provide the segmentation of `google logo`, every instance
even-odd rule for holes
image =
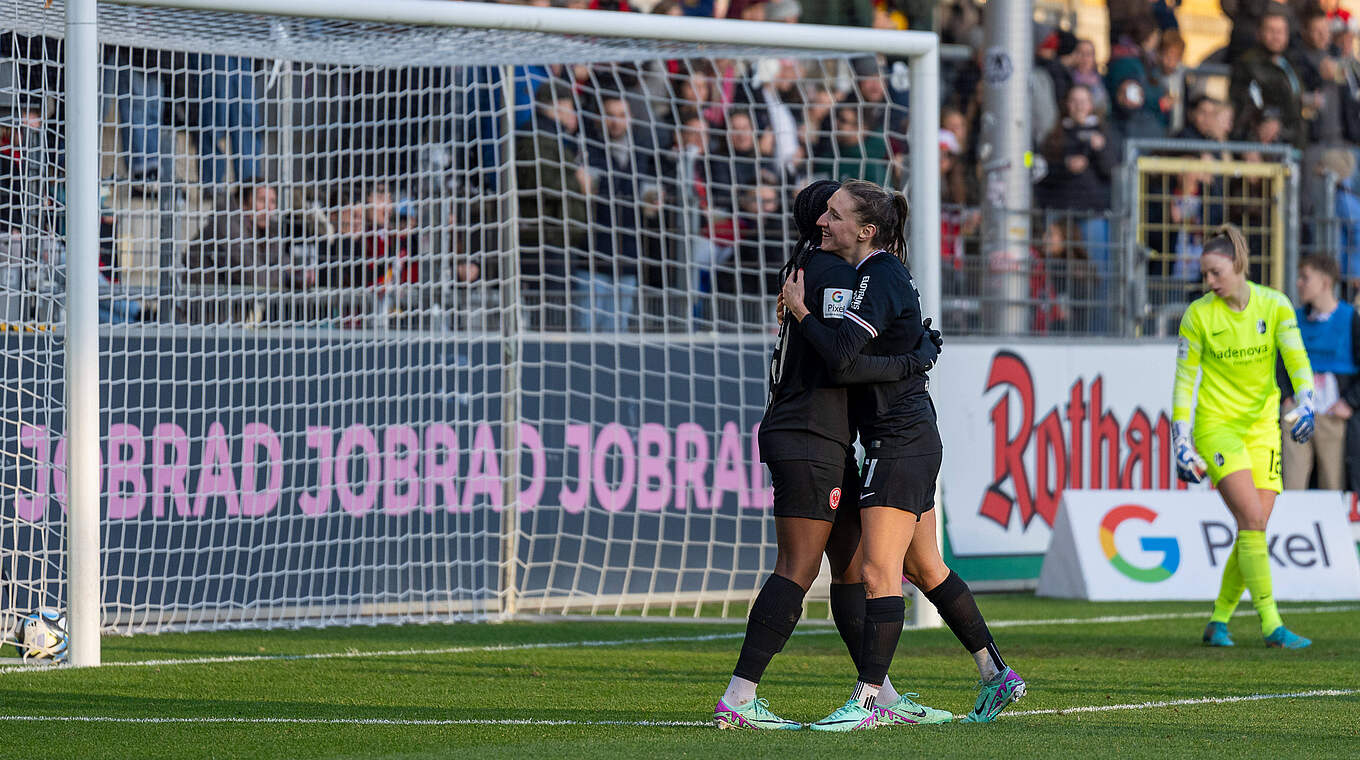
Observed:
[[[846,291],[838,289],[833,291],[831,295],[831,300],[835,303],[839,303],[845,300],[846,295]]]
[[[1132,504],[1124,504],[1113,509],[1105,515],[1100,524],[1100,539],[1102,548],[1106,557],[1116,569],[1133,580],[1149,583],[1156,583],[1170,578],[1178,568],[1180,560],[1179,544],[1174,537],[1142,537],[1139,544],[1144,551],[1161,552],[1163,556],[1160,564],[1150,568],[1142,568],[1133,565],[1119,555],[1115,545],[1114,534],[1118,527],[1127,520],[1138,520],[1151,524],[1158,516],[1156,512],[1146,507]]]

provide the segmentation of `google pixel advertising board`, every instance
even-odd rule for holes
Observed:
[[[1216,597],[1225,562],[1231,553],[1236,532],[1234,521],[1215,491],[1095,491],[1067,490],[1063,496],[1038,584],[1038,595],[1096,600],[1211,600]],[[1360,600],[1360,561],[1346,517],[1347,497],[1339,492],[1295,491],[1281,494],[1265,532],[1276,598],[1283,600]]]

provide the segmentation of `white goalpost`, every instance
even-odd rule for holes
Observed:
[[[33,251],[0,288],[4,376],[0,383],[0,569],[4,642],[16,643],[18,620],[40,606],[68,611],[72,665],[98,665],[100,631],[134,632],[583,613],[705,616],[743,610],[774,563],[767,489],[755,445],[772,334],[773,275],[789,254],[787,200],[811,177],[865,175],[909,188],[911,265],[927,316],[940,314],[938,39],[933,34],[420,0],[141,0],[40,2],[0,2],[11,57],[0,61],[0,113],[13,92],[12,152],[0,154],[13,239]],[[932,607],[917,597],[915,623],[939,625]]]

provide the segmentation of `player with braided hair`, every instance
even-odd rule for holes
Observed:
[[[815,730],[844,731],[913,722],[929,714],[883,700],[889,666],[904,623],[903,574],[924,593],[975,660],[981,677],[978,699],[964,721],[988,722],[1026,691],[1024,680],[1004,663],[967,584],[943,562],[935,535],[934,491],[943,451],[925,374],[934,357],[901,379],[850,388],[850,412],[867,457],[859,489],[863,589],[860,593],[862,628],[857,641],[841,630],[860,672],[852,697],[843,706],[811,726]],[[826,212],[819,220],[822,250],[836,254],[856,269],[857,286],[842,320],[834,326],[812,319],[805,304],[807,273],[796,269],[786,280],[781,296],[802,334],[834,372],[874,355],[920,352],[930,324],[921,320],[920,299],[905,264],[907,203],[903,195],[860,180],[848,180],[828,200]]]
[[[801,325],[785,319],[770,365],[770,394],[758,436],[762,460],[770,468],[773,485],[777,548],[776,566],[752,605],[744,642],[728,688],[715,707],[714,719],[719,728],[798,729],[803,724],[780,718],[769,709],[767,701],[756,697],[756,688],[769,662],[784,646],[801,615],[804,595],[818,574],[824,551],[830,562],[833,584],[847,585],[846,571],[859,569],[853,559],[859,540],[858,519],[844,519],[858,507],[854,499],[857,474],[852,452],[853,432],[848,410],[846,384],[894,381],[915,374],[932,364],[940,348],[927,334],[919,350],[894,356],[862,356],[832,372],[806,341]],[[838,323],[851,299],[856,272],[840,258],[819,250],[820,231],[816,224],[838,183],[823,181],[803,189],[794,200],[794,220],[800,236],[786,269],[804,271],[807,291],[821,308],[809,321]]]

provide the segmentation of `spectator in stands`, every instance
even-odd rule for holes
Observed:
[[[1316,253],[1305,256],[1299,263],[1296,285],[1301,306],[1296,310],[1299,328],[1314,375],[1315,404],[1318,410],[1315,434],[1308,443],[1298,444],[1285,435],[1282,452],[1284,487],[1288,490],[1307,489],[1315,470],[1317,487],[1326,490],[1346,490],[1350,481],[1347,477],[1348,461],[1352,473],[1357,473],[1355,466],[1357,438],[1352,434],[1358,419],[1354,412],[1360,405],[1360,383],[1355,382],[1360,368],[1360,315],[1348,304],[1337,299],[1336,290],[1340,274],[1336,260],[1329,255]],[[1282,414],[1286,414],[1295,407],[1291,385],[1285,375],[1281,384]]]
[[[1084,86],[1075,85],[1069,92],[1062,121],[1051,130],[1039,148],[1049,167],[1047,176],[1039,183],[1035,200],[1036,208],[1109,211],[1111,195],[1111,179],[1116,160],[1112,143],[1099,117],[1094,114],[1090,92]],[[1101,242],[1105,236],[1096,237],[1086,236],[1088,242]]]
[[[1235,65],[1240,57],[1258,43],[1260,26],[1265,16],[1276,15],[1283,19],[1289,32],[1297,29],[1296,18],[1296,9],[1303,9],[1315,0],[1219,0],[1222,10],[1232,23],[1229,43],[1224,52],[1224,62]]]
[[[1155,54],[1160,40],[1160,33],[1150,16],[1133,21],[1112,51],[1105,82],[1112,98],[1111,125],[1121,140],[1137,138],[1157,138],[1165,136],[1166,132],[1162,118],[1163,89],[1154,83],[1150,74],[1156,64]]]
[[[1054,102],[1060,104],[1065,101],[1067,93],[1073,82],[1071,72],[1060,60],[1075,49],[1077,40],[1071,33],[1058,29],[1041,26],[1036,28],[1035,68],[1041,67],[1048,73],[1053,83]]]
[[[830,140],[832,135],[832,115],[836,102],[835,95],[827,88],[820,86],[814,86],[811,91],[804,106],[800,129],[800,141],[804,151],[808,157],[813,157],[824,142]],[[808,166],[810,162],[805,160],[804,166]]]
[[[260,152],[263,139],[263,121],[260,102],[255,93],[255,70],[253,59],[234,56],[203,54],[194,54],[189,57],[189,67],[197,71],[200,102],[199,106],[197,147],[200,155],[199,179],[203,186],[204,195],[220,199],[224,195],[227,181],[228,157],[221,144],[226,141],[230,146],[234,172],[233,180],[238,183],[254,183],[262,177]]]
[[[941,178],[941,242],[942,276],[946,285],[946,292],[957,293],[966,292],[965,281],[965,240],[975,233],[980,219],[980,211],[968,207],[968,188],[959,140],[953,131],[943,128],[938,132],[939,150],[939,166]]]
[[[842,102],[835,107],[835,120],[834,139],[825,140],[814,154],[814,173],[822,177],[838,180],[846,178],[859,178],[882,185],[890,185],[893,169],[886,142],[881,134],[862,129],[859,108],[853,103]]]
[[[549,292],[564,290],[568,257],[588,248],[586,195],[590,182],[581,156],[578,138],[579,122],[572,88],[564,82],[548,82],[536,92],[537,122],[533,132],[521,132],[516,139],[516,170],[518,191],[521,271],[529,290],[542,290],[546,300]]]
[[[160,180],[170,181],[173,173],[172,151],[163,149],[161,144],[168,87],[163,78],[174,69],[172,55],[168,52],[111,44],[104,49],[104,88],[106,97],[112,96],[116,99],[120,152],[125,157],[127,174],[133,194],[149,194],[157,192]]]
[[[673,182],[673,189],[665,191],[667,196],[676,198],[679,208],[677,225],[683,236],[682,251],[678,257],[676,277],[667,277],[669,282],[687,282],[690,293],[709,293],[713,291],[712,267],[725,262],[732,254],[731,217],[712,207],[712,197],[715,190],[713,179],[723,158],[712,153],[708,122],[697,109],[687,106],[679,113],[679,122],[675,135],[675,165],[662,174]],[[711,318],[700,301],[689,316],[696,318]]]
[[[870,56],[855,59],[852,63],[852,69],[855,75],[855,87],[843,95],[842,102],[857,104],[865,131],[883,135],[894,153],[903,154],[907,152],[906,136],[909,119],[905,89],[894,89],[891,93],[885,85],[887,75],[877,57]]]
[[[1183,126],[1184,112],[1176,106],[1185,102],[1185,85],[1183,59],[1186,43],[1176,29],[1161,31],[1157,52],[1157,64],[1154,68],[1152,78],[1162,92],[1159,108],[1159,117],[1164,129],[1173,134]]]
[[[945,192],[946,202],[974,206],[978,204],[980,197],[980,187],[976,159],[976,155],[967,120],[963,113],[951,106],[946,106],[941,109],[941,129],[953,137],[951,144],[951,173],[960,177],[961,183],[957,188],[961,193],[952,189]],[[946,137],[941,134],[940,139],[943,146]],[[954,187],[952,179],[950,187]]]
[[[1301,42],[1290,57],[1297,70],[1304,89],[1303,104],[1304,117],[1309,125],[1309,141],[1311,145],[1330,146],[1339,144],[1344,141],[1343,131],[1342,108],[1346,91],[1343,70],[1331,52],[1331,21],[1319,8],[1304,17]],[[1315,162],[1317,155],[1306,156],[1308,164]]]
[[[1289,44],[1289,21],[1282,12],[1270,12],[1260,19],[1257,44],[1239,57],[1233,64],[1230,86],[1230,100],[1236,112],[1235,133],[1245,138],[1267,110],[1275,112],[1282,125],[1282,141],[1291,143],[1301,149],[1306,146],[1307,134],[1302,115],[1303,86],[1296,67],[1289,62],[1285,54]]]
[[[330,226],[319,256],[318,284],[324,288],[351,291],[366,290],[371,284],[371,272],[367,266],[366,244],[367,214],[361,191],[357,192],[344,192],[337,197],[334,214],[327,220]],[[347,303],[334,310],[336,316],[348,317],[353,311]]]
[[[1357,191],[1355,174],[1356,160],[1354,153],[1348,148],[1335,148],[1324,151],[1317,170],[1335,181],[1335,202],[1334,213],[1338,230],[1337,238],[1339,247],[1337,254],[1340,271],[1339,282],[1343,285],[1344,293],[1360,302],[1360,263],[1360,195]]]
[[[316,283],[317,272],[296,270],[291,266],[285,241],[280,232],[277,190],[266,184],[241,184],[231,205],[215,212],[190,245],[188,255],[192,281],[206,285],[237,286],[248,289],[246,293],[206,294],[200,318],[210,322],[258,322],[269,318],[268,297],[263,291],[306,288]]]
[[[1031,320],[1031,330],[1038,334],[1061,334],[1082,331],[1090,328],[1089,315],[1094,313],[1091,292],[1092,278],[1078,231],[1064,222],[1055,220],[1046,225],[1041,244],[1031,250],[1029,296],[1034,305]]]
[[[794,186],[800,184],[804,164],[808,156],[800,136],[802,125],[803,105],[798,86],[803,76],[797,59],[780,59],[769,59],[758,68],[753,87],[755,99],[751,109],[762,137],[762,153],[769,157],[787,185]]]
[[[1189,104],[1186,110],[1186,124],[1172,136],[1177,139],[1192,140],[1209,140],[1214,130],[1215,123],[1218,118],[1219,102],[1209,96],[1201,96]]]
[[[1069,71],[1073,83],[1085,86],[1091,93],[1094,112],[1103,119],[1109,119],[1110,99],[1102,77],[1097,68],[1095,46],[1090,40],[1079,40],[1074,50]]]
[[[1057,86],[1050,72],[1040,59],[1039,52],[1049,33],[1048,28],[1036,24],[1034,28],[1035,59],[1028,78],[1028,90],[1030,98],[1031,124],[1031,137],[1033,144],[1039,145],[1057,122],[1060,117],[1059,101],[1056,94]],[[974,82],[974,94],[979,110],[984,89],[980,82]]]
[[[765,158],[761,145],[772,143],[758,136],[750,113],[744,110],[734,110],[729,113],[726,132],[726,145],[717,149],[717,155],[726,159],[716,163],[711,195],[714,206],[729,211],[734,209],[737,198],[743,189],[754,187],[763,172],[777,172],[777,167]]]
[[[740,324],[760,324],[768,310],[769,298],[777,294],[781,287],[777,273],[788,254],[786,222],[788,214],[784,212],[777,175],[767,171],[762,173],[754,186],[742,189],[738,209],[737,244],[732,266],[718,269],[717,291],[740,298]]]
[[[1121,37],[1130,29],[1138,25],[1150,24],[1157,29],[1161,27],[1153,13],[1150,0],[1106,0],[1108,19],[1109,43],[1112,48],[1120,44]]]
[[[640,234],[643,227],[643,197],[658,193],[655,152],[642,131],[633,129],[626,97],[621,91],[601,91],[599,98],[600,113],[587,143],[586,153],[594,212],[591,252],[576,257],[573,274],[573,325],[580,331],[616,331],[626,329],[633,313],[639,280]]]
[[[1041,208],[1077,212],[1081,218],[1079,224],[1094,275],[1103,280],[1113,274],[1108,215],[1111,201],[1111,181],[1117,158],[1110,136],[1093,110],[1090,93],[1084,86],[1072,86],[1065,103],[1063,120],[1051,130],[1040,147],[1048,166],[1048,174],[1036,187],[1035,205]]]

